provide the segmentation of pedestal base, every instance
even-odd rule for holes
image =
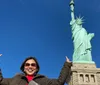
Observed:
[[[71,73],[70,82],[69,80],[68,85],[100,85],[100,68],[96,68],[96,67],[95,63],[73,63],[73,65],[71,69]]]

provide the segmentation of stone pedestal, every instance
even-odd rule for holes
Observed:
[[[73,65],[71,69],[72,72],[71,73],[70,81],[69,81],[68,85],[100,85],[100,68],[96,68],[96,67],[95,63],[90,63],[92,64],[88,63],[73,63]]]

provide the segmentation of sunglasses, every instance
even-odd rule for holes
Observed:
[[[25,66],[29,66],[36,67],[36,63],[30,63],[32,64],[28,63],[25,63]]]

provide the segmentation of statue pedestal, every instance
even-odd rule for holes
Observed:
[[[73,63],[73,65],[71,69],[71,75],[70,79],[68,83],[68,85],[100,85],[100,68],[96,68],[96,67],[95,63]]]

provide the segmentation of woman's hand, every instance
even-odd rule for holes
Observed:
[[[72,63],[67,56],[66,57],[66,62],[71,63]]]

